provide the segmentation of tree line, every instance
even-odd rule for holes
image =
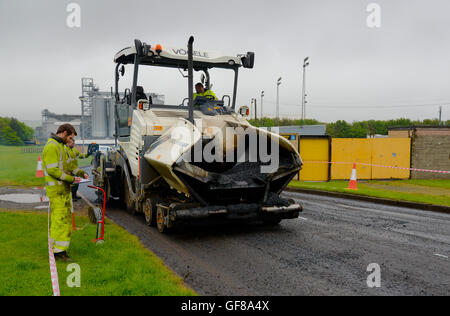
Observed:
[[[365,138],[369,135],[388,135],[388,128],[393,127],[431,126],[439,126],[439,119],[412,120],[404,118],[389,120],[379,120],[357,121],[350,123],[343,120],[339,120],[333,123],[322,123],[318,120],[312,119],[300,120],[302,119],[274,118],[270,118],[264,117],[264,118],[255,120],[255,119],[249,120],[249,123],[257,127],[289,126],[298,125],[326,125],[327,135],[328,135],[334,138]],[[450,120],[440,123],[443,125],[450,126]]]
[[[0,145],[15,146],[19,145],[23,145],[27,142],[32,141],[34,134],[34,130],[30,127],[14,118],[0,117]]]

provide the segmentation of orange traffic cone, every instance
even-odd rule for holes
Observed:
[[[354,190],[358,190],[357,185],[357,178],[356,163],[354,163],[350,180],[349,184],[348,189]]]
[[[44,177],[42,161],[40,156],[39,156],[37,164],[36,176],[37,178],[41,178]]]

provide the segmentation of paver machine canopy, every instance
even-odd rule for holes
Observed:
[[[115,75],[116,148],[108,152],[103,159],[104,163],[97,173],[99,185],[105,185],[108,196],[121,198],[126,204],[126,208],[135,212],[143,212],[149,224],[156,223],[160,232],[177,222],[214,217],[243,219],[254,218],[277,222],[282,219],[297,217],[301,206],[280,197],[280,193],[301,168],[302,162],[295,148],[283,137],[252,126],[244,117],[235,111],[239,68],[254,68],[255,55],[251,52],[234,57],[193,49],[193,36],[188,41],[187,49],[157,46],[151,46],[135,39],[134,47],[126,48],[117,53],[114,59],[116,64]],[[148,66],[174,68],[187,72],[187,107],[184,101],[177,105],[156,104],[138,87],[139,68]],[[193,71],[203,71],[206,89],[210,87],[209,70],[214,68],[228,69],[234,72],[233,94],[225,105],[225,97],[220,100],[193,98]],[[132,87],[120,95],[119,90],[119,81],[127,64],[134,65]],[[272,154],[276,152],[279,157],[276,165],[259,154],[261,147]]]

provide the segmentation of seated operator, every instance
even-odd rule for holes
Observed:
[[[149,104],[153,104],[151,95],[147,96],[142,86],[137,86],[136,89],[136,101],[138,101],[142,99],[150,101],[149,102]]]
[[[215,100],[216,101],[218,100],[215,94],[210,89],[206,90],[205,89],[202,83],[197,83],[195,86],[196,93],[194,93],[193,98],[195,100],[197,96],[203,96],[209,99]]]
[[[136,89],[136,101],[137,101],[141,99],[148,100],[146,95],[142,86],[137,86]]]

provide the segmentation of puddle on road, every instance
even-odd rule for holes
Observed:
[[[41,196],[40,194],[3,194],[5,195],[0,195],[0,200],[5,201],[19,203],[36,203],[47,202],[48,200],[49,199],[45,196]]]

